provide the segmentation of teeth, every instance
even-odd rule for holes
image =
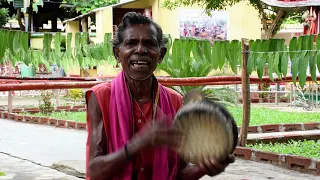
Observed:
[[[142,64],[146,65],[147,63],[143,61],[136,61],[132,63],[135,64]]]

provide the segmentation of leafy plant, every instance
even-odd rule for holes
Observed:
[[[82,89],[70,89],[69,92],[69,97],[73,99],[74,102],[78,101],[79,99],[83,98],[83,93]]]
[[[70,3],[74,5],[74,10],[83,14],[84,14],[94,9],[101,8],[99,7],[104,7],[115,4],[119,2],[118,0],[90,0],[86,1],[80,0],[64,0],[63,3]]]
[[[9,13],[8,9],[4,8],[0,8],[0,28],[2,28],[8,21],[8,17],[9,19],[8,14]]]
[[[255,41],[253,40],[250,41],[250,49],[248,63],[248,70],[250,74],[256,70],[260,79],[263,75],[263,68],[267,62],[268,68],[268,74],[270,79],[274,81],[273,75],[274,73],[280,78],[286,77],[287,73],[289,59],[291,62],[291,68],[292,78],[295,85],[297,76],[299,80],[299,85],[303,88],[306,82],[307,73],[308,65],[310,66],[310,73],[313,81],[316,82],[316,66],[320,67],[320,37],[318,37],[316,43],[316,48],[313,44],[314,35],[305,35],[298,38],[295,37],[290,40],[289,49],[284,43],[284,39],[258,40]]]
[[[51,100],[53,97],[53,93],[48,91],[42,91],[41,94],[41,96],[43,103],[39,105],[40,112],[45,115],[48,115],[52,113],[54,109],[53,105],[51,101]]]
[[[206,88],[205,86],[204,91],[208,97],[212,100],[217,101],[215,102],[220,102],[221,104],[229,106],[234,106],[232,105],[237,104],[239,97],[238,93],[234,90],[230,88],[226,87],[220,88]]]
[[[176,39],[172,42],[171,36],[166,34],[167,42],[168,40],[167,47],[169,50],[172,46],[172,53],[167,53],[164,58],[162,63],[158,65],[158,68],[164,71],[174,78],[191,77],[204,77],[208,75],[213,69],[222,69],[224,65],[228,62],[231,67],[233,71],[236,71],[236,67],[239,63],[240,65],[241,53],[240,41],[216,41],[212,46],[208,40],[198,40],[191,38]],[[179,87],[171,87],[183,95],[195,87],[184,86]],[[204,88],[201,85],[200,88]]]
[[[4,172],[0,171],[0,178],[2,176],[6,176],[6,174]]]

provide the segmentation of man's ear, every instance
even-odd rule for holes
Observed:
[[[118,47],[113,46],[113,53],[117,61],[119,62],[118,58],[119,56],[119,51],[120,51]]]
[[[167,52],[167,48],[165,47],[161,47],[160,52],[160,56],[159,63],[161,63],[163,59]]]

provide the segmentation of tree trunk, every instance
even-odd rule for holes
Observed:
[[[242,47],[243,51],[242,62],[242,85],[243,113],[242,123],[240,131],[239,142],[238,140],[238,145],[244,147],[246,146],[248,131],[248,129],[250,121],[250,105],[251,107],[250,100],[250,81],[249,74],[247,68],[248,55],[247,51],[249,50],[249,46],[243,38],[242,41]]]
[[[88,32],[88,22],[88,17],[84,17],[86,18],[81,19],[81,22],[82,32]],[[88,33],[87,43],[88,45],[90,41],[90,37],[89,33]]]
[[[265,32],[265,39],[270,39],[274,37],[280,27],[282,23],[279,23],[284,20],[287,15],[287,13],[283,10],[279,10],[276,17],[273,21],[271,25],[269,26],[267,30],[265,30],[266,34]]]
[[[20,27],[21,32],[22,31],[25,31],[25,27],[23,23],[22,22],[22,15],[21,10],[19,7],[17,10],[17,15],[18,23]]]

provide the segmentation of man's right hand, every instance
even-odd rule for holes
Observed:
[[[176,129],[167,127],[165,119],[160,121],[155,121],[152,123],[147,124],[137,135],[134,139],[138,144],[140,150],[142,150],[146,148],[160,146],[166,146],[173,149],[179,148],[182,144],[184,139],[183,134],[182,132]]]

